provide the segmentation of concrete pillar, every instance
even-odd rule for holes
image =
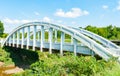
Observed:
[[[53,28],[49,28],[49,53],[52,54],[52,45],[53,33]]]
[[[71,35],[71,44],[73,44],[73,37]]]
[[[15,44],[15,32],[13,35],[13,44],[12,42],[14,48]]]
[[[22,28],[22,43],[21,48],[23,48],[24,44],[24,28]]]
[[[57,41],[57,30],[55,30],[55,44]]]
[[[30,41],[30,26],[28,26],[27,29],[27,49],[29,49]]]
[[[93,52],[94,46],[92,42],[91,44],[92,50],[91,51],[91,55],[94,56],[95,55],[94,50]]]
[[[20,31],[18,29],[17,34],[17,47],[19,47],[20,41]]]
[[[11,35],[9,38],[9,45],[10,47],[12,42],[11,41]]]
[[[76,50],[77,52],[77,41],[74,37],[73,39],[74,49],[74,55],[76,56],[77,55]]]
[[[38,26],[34,25],[33,36],[33,50],[35,50],[36,44],[36,27]]]
[[[41,46],[40,49],[42,53],[43,51],[43,47],[44,39],[45,29],[44,31],[44,26],[41,26],[41,42],[40,40],[41,44],[40,42]]]
[[[37,34],[38,36],[38,41],[40,41],[40,32],[39,30]]]
[[[63,32],[61,32],[61,36],[60,49],[60,55],[63,56],[63,46],[65,37],[65,33]]]

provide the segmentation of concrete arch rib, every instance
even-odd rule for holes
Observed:
[[[85,35],[90,37],[100,42],[106,47],[116,49],[120,49],[120,47],[108,40],[96,34],[86,30],[80,28],[76,28],[70,27],[73,29],[77,30]]]
[[[81,42],[86,46],[96,53],[97,54],[106,60],[110,58],[111,55],[112,57],[112,54],[105,48],[99,44],[97,43],[96,42],[85,35],[81,33],[77,30],[70,28],[66,26],[53,24],[45,22],[33,22],[25,24],[24,24],[18,27],[10,33],[8,37],[7,37],[2,45],[2,48],[4,46],[6,42],[11,36],[13,34],[19,30],[26,27],[31,26],[46,26],[54,29],[59,30],[65,33],[70,35]]]

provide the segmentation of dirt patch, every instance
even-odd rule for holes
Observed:
[[[25,71],[21,68],[17,67],[15,67],[15,68],[7,70],[4,71],[3,74],[14,74]]]
[[[4,62],[0,62],[0,67],[4,65]]]
[[[17,67],[14,65],[12,65],[4,66],[4,62],[0,62],[0,76],[11,76],[13,74],[20,73],[18,72],[22,72],[25,71],[21,68]]]

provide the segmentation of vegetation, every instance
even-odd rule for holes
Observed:
[[[65,53],[65,55],[63,56],[58,55],[60,54],[50,54],[47,52],[42,53],[39,51],[35,51],[23,49],[8,47],[6,47],[3,49],[0,48],[0,61],[5,63],[5,65],[14,64],[17,66],[24,68],[22,69],[27,69],[22,73],[21,73],[13,75],[14,76],[120,76],[120,65],[116,60],[115,58],[111,58],[110,60],[106,62],[106,61],[102,59],[98,60],[94,57],[90,56],[74,56],[73,53]],[[83,29],[85,29],[91,31],[108,39],[112,39],[119,40],[120,38],[120,28],[111,25],[106,27],[101,27],[99,28],[90,25]],[[65,34],[66,42],[70,42],[70,36]],[[58,30],[58,36],[57,34],[58,40],[56,41],[60,41],[60,36],[61,32],[59,31]],[[0,37],[6,37],[7,35],[8,34],[1,33]],[[45,32],[45,39],[48,39],[48,32]],[[53,39],[54,37],[54,32],[53,34]],[[25,35],[27,35],[26,33]]]
[[[19,67],[25,68],[26,66],[27,64],[27,66],[32,64],[33,63],[38,60],[38,53],[34,51],[23,49],[8,47],[7,46],[3,48],[5,49],[3,51],[2,48],[0,54],[1,54],[0,58],[1,56],[0,61],[5,62],[5,63],[9,60],[10,63],[13,63],[17,66],[21,66]]]
[[[15,63],[11,61],[13,60],[10,58],[10,53],[5,51],[6,50],[4,50],[0,48],[0,62],[4,62],[5,64],[6,65],[13,64]]]
[[[51,54],[50,56],[50,54],[46,52],[47,53],[40,53],[39,51],[37,52],[39,56],[39,60],[32,64],[29,69],[25,70],[25,72],[13,75],[14,76],[109,76],[107,75],[112,76],[113,74],[118,76],[120,75],[119,71],[120,69],[120,65],[116,62],[114,58],[110,60],[107,62],[103,60],[96,60],[96,58],[91,56],[75,56],[71,53],[66,53],[64,57],[63,55],[62,57],[58,54]],[[112,73],[109,73],[110,72]]]
[[[8,34],[6,33],[4,33],[4,25],[0,20],[0,37],[2,38],[6,38]]]
[[[4,27],[2,22],[0,20],[0,37],[2,35],[4,31]]]
[[[88,25],[89,26],[85,27],[85,29],[95,33],[105,38],[112,40],[120,40],[120,27],[118,27],[110,25],[106,27],[101,27],[99,28],[94,26]]]
[[[49,54],[48,52],[44,52],[42,53],[39,51],[34,51],[22,49],[18,49],[9,47],[5,47],[3,51],[3,49],[0,49],[0,61],[4,62],[8,65],[10,64],[14,64],[19,67],[25,68],[26,70],[22,73],[12,75],[15,76],[118,76],[120,75],[119,71],[120,69],[120,65],[116,60],[115,58],[112,58],[108,61],[107,62],[102,59],[98,60],[94,57],[90,56],[74,56],[73,53],[68,53],[70,52],[65,53],[64,56],[59,56],[61,55],[54,53],[56,54]],[[26,67],[27,66],[28,69],[26,69]],[[31,67],[28,67],[29,66]]]

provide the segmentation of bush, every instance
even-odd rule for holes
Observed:
[[[30,69],[24,71],[26,72],[23,73],[16,76],[29,76],[27,75],[31,76],[29,75],[36,76],[94,76],[99,75],[99,74],[104,76],[104,73],[106,69],[107,69],[111,70],[114,66],[116,63],[114,59],[112,59],[107,62],[103,60],[96,60],[96,58],[95,57],[87,56],[83,57],[82,55],[81,57],[75,56],[72,54],[66,54],[65,56],[61,56],[61,58],[59,55],[44,53],[39,53],[40,59],[40,60],[34,63],[30,66]]]

